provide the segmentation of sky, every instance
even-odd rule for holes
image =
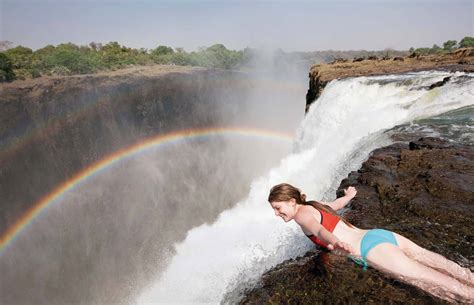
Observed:
[[[270,1],[230,0],[224,1],[156,0],[0,0],[0,39],[13,42],[12,46],[21,45],[36,49],[52,44],[71,42],[80,45],[86,45],[93,41],[104,43],[116,41],[129,47],[152,49],[160,45],[183,48],[189,52],[218,43],[224,44],[228,49],[241,50],[246,47],[275,49],[279,48],[285,51],[352,50],[382,50],[388,48],[404,50],[414,47],[430,47],[452,39],[458,41],[466,36],[473,36],[474,0],[433,0],[360,0]]]

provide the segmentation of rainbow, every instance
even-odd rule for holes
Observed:
[[[6,231],[0,238],[0,254],[6,249],[25,228],[48,207],[59,201],[64,194],[95,174],[112,166],[120,161],[138,154],[153,148],[163,147],[167,144],[175,143],[182,140],[209,137],[219,135],[242,136],[260,138],[272,138],[278,140],[291,141],[294,136],[288,133],[278,132],[263,129],[242,127],[219,127],[215,128],[189,129],[173,132],[148,138],[138,143],[117,151],[96,162],[79,172],[70,179],[62,183],[36,203],[26,212],[10,227]]]

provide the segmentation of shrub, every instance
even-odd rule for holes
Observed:
[[[7,55],[2,52],[0,52],[0,82],[9,82],[14,80],[15,78],[15,74],[13,70],[13,65],[10,59]]]
[[[461,48],[470,47],[474,47],[474,37],[465,36],[460,42],[459,45]]]

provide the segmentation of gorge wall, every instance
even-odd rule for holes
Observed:
[[[239,106],[239,99],[244,97],[250,85],[239,72],[172,66],[155,66],[127,69],[102,74],[53,78],[45,78],[0,85],[0,136],[2,140],[0,155],[0,232],[4,231],[29,207],[59,184],[96,161],[113,152],[138,142],[145,138],[175,130],[217,126],[228,122]],[[225,108],[220,106],[225,99]]]
[[[213,222],[223,210],[231,208],[248,193],[251,182],[285,156],[291,148],[291,132],[303,115],[305,83],[272,78],[272,74],[259,75],[237,71],[173,66],[148,66],[89,75],[62,77],[46,77],[0,85],[0,234],[2,238],[0,268],[3,280],[0,288],[1,304],[131,304],[147,285],[153,282],[174,255],[176,242],[182,241],[193,227]],[[129,157],[121,157],[114,163],[90,174],[77,183],[77,175],[94,164],[139,143],[175,132],[215,127],[235,127],[236,132],[222,133],[218,132],[200,137],[179,137],[164,141]],[[13,230],[15,239],[5,233],[39,202],[47,202],[47,207],[34,214]],[[54,200],[39,201],[74,176],[74,184]],[[288,104],[297,99],[302,103],[289,109]]]
[[[35,218],[31,225],[2,251],[0,266],[3,281],[0,290],[3,304],[129,304],[139,292],[156,277],[174,251],[174,243],[184,238],[192,227],[213,221],[221,212],[238,202],[247,192],[252,179],[278,158],[278,154],[259,159],[269,139],[237,137],[229,138],[220,136],[178,141],[119,162],[114,166],[89,177],[57,200],[60,204],[51,205]],[[256,82],[245,73],[212,69],[171,66],[150,66],[133,68],[90,75],[63,77],[46,77],[0,85],[0,237],[4,235],[26,212],[59,186],[96,162],[147,139],[178,131],[227,126],[248,126],[254,119],[243,122],[246,111],[258,117],[261,113],[252,113],[250,95],[254,98]],[[263,81],[264,92],[275,84]],[[253,150],[241,147],[252,144]]]

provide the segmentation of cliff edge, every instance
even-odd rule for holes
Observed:
[[[328,64],[315,65],[310,68],[309,77],[309,87],[306,97],[306,112],[312,103],[320,96],[323,89],[331,80],[351,77],[366,76],[412,72],[427,70],[440,70],[457,71],[474,72],[474,48],[464,48],[448,54],[419,56],[421,55],[410,55],[405,57],[383,58],[370,57],[366,59],[364,58],[357,58],[351,61],[344,60],[340,59]]]

